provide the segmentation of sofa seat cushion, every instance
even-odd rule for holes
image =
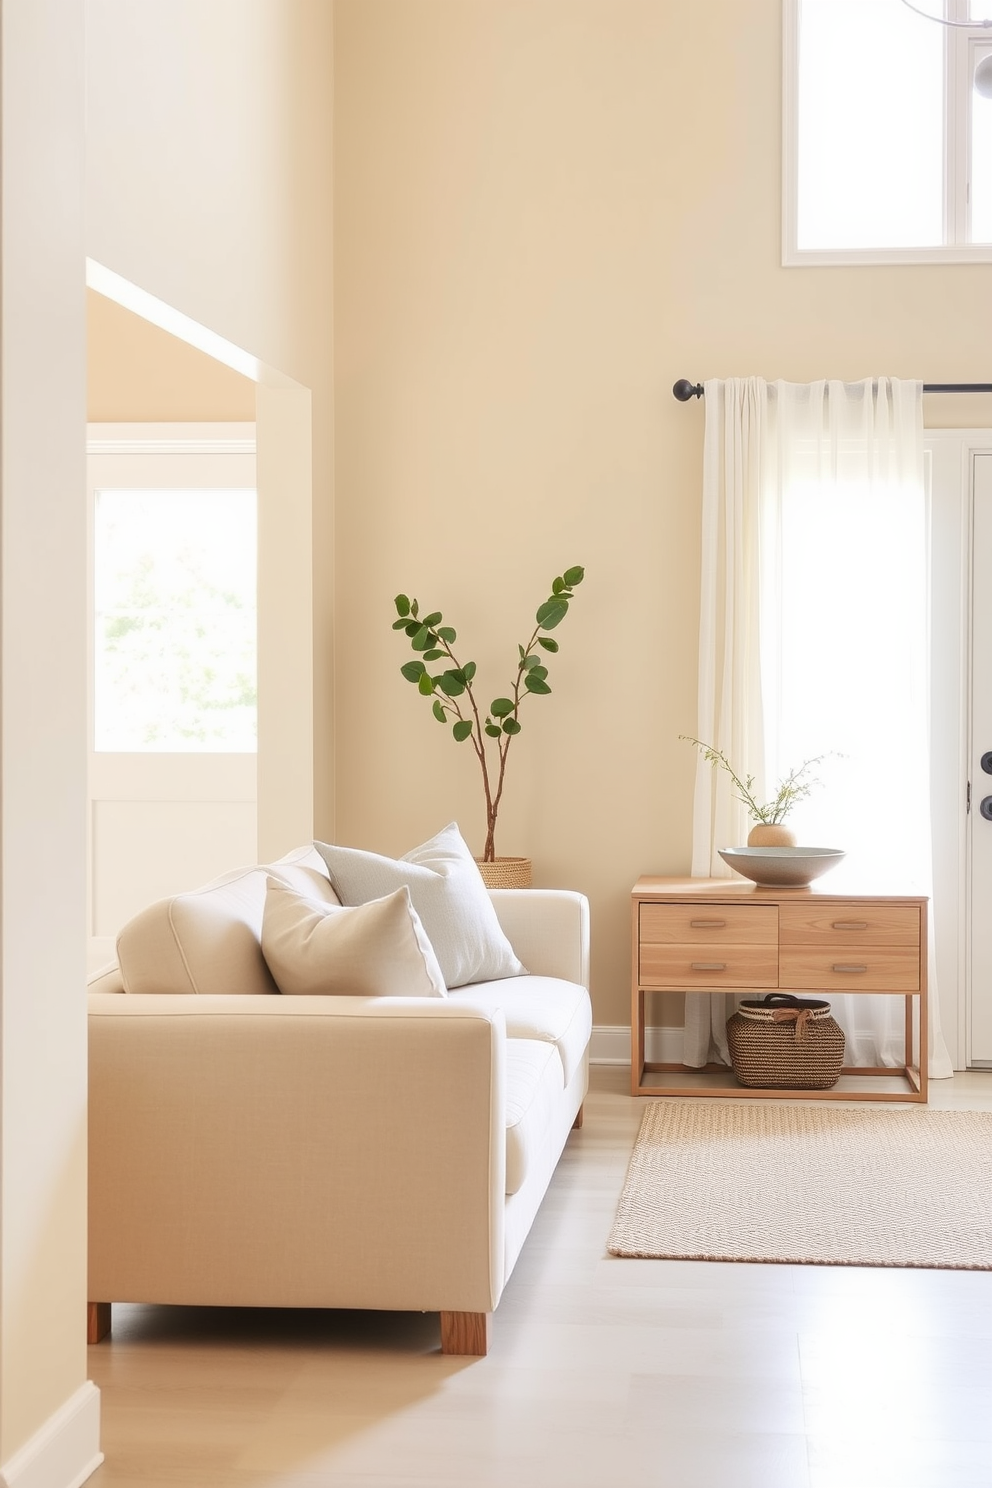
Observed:
[[[508,1038],[536,1040],[553,1044],[557,1048],[567,1085],[580,1065],[591,1036],[592,1012],[589,994],[581,985],[556,978],[526,975],[521,977],[474,984],[448,993],[452,1002],[465,1004],[489,1012],[501,1007],[505,1015]]]
[[[506,1172],[505,1191],[507,1196],[517,1193],[523,1185],[534,1162],[541,1160],[546,1153],[549,1133],[560,1105],[565,1083],[561,1062],[554,1044],[538,1040],[508,1038],[506,1048]]]
[[[295,890],[327,903],[338,903],[322,859],[310,846],[298,849],[272,864],[235,870],[196,890],[162,899],[144,909],[123,927],[117,938],[117,956],[126,993],[201,994],[276,994],[277,988],[263,958],[260,941],[268,877],[276,878]]]

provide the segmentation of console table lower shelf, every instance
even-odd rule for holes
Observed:
[[[632,1094],[758,1099],[927,1102],[927,897],[830,892],[815,883],[803,889],[770,889],[739,880],[640,878],[632,893]],[[680,1064],[645,1059],[647,999],[692,991],[714,995],[729,992],[754,999],[779,990],[828,999],[832,993],[880,994],[904,999],[904,1064],[894,1067],[845,1066],[838,1084],[827,1090],[745,1087],[736,1082],[731,1068],[716,1063],[697,1069]]]

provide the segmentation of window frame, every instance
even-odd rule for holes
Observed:
[[[945,37],[944,182],[944,244],[924,247],[825,249],[800,249],[798,245],[798,127],[799,13],[802,0],[783,0],[782,118],[782,267],[866,265],[992,263],[992,243],[972,244],[964,240],[970,226],[971,120],[969,105],[970,55],[976,44],[984,49],[992,39],[992,30],[977,26],[972,30],[942,27]],[[968,0],[949,0],[952,19],[968,19]]]

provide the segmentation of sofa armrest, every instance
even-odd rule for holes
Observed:
[[[95,1301],[177,1302],[206,1305],[357,1307],[488,1312],[496,1306],[504,1278],[505,1106],[505,1024],[502,1017],[435,999],[202,995],[153,996],[95,993],[90,995],[90,1297]]]
[[[589,987],[589,905],[585,896],[575,891],[527,888],[523,889],[494,889],[489,892],[502,928],[524,966],[531,974],[562,978]]]

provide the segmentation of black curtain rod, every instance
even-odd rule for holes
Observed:
[[[923,384],[923,393],[992,393],[992,383],[959,383],[957,384]],[[679,402],[687,402],[693,397],[702,398],[704,394],[703,383],[692,384],[688,379],[681,379],[673,385],[673,395]]]

